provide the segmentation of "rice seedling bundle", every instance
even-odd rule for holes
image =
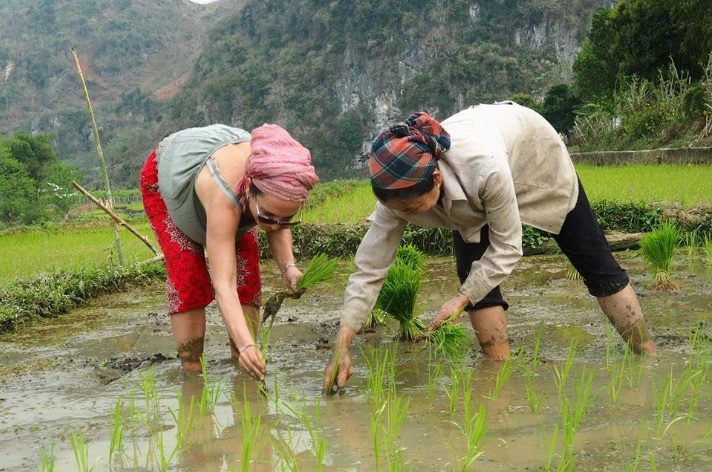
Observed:
[[[469,347],[472,337],[469,332],[460,325],[456,324],[451,321],[445,321],[439,328],[428,332],[428,341],[434,345],[437,352],[451,358],[457,358],[462,357]]]
[[[333,277],[338,264],[337,259],[328,257],[324,254],[318,254],[312,258],[311,262],[303,272],[303,275],[297,283],[295,292],[285,291],[279,292],[271,296],[269,300],[265,303],[262,319],[263,323],[272,316],[272,320],[280,308],[285,298],[299,299],[307,290],[323,283],[330,281]]]
[[[421,285],[422,270],[416,270],[404,262],[397,259],[395,263],[390,269],[379,294],[375,308],[383,311],[398,321],[400,325],[399,338],[406,340],[413,341],[423,338],[426,329],[422,321],[414,315],[416,301]]]
[[[640,252],[643,257],[650,265],[653,272],[653,279],[652,288],[659,290],[668,290],[672,291],[679,290],[679,284],[672,279],[670,272],[672,272],[674,256],[679,245],[680,239],[680,232],[676,226],[670,222],[666,222],[656,229],[642,238],[640,244]]]
[[[381,312],[385,313],[398,321],[400,326],[398,338],[407,341],[415,341],[427,339],[433,342],[437,351],[452,357],[460,356],[470,339],[469,333],[460,325],[448,322],[444,323],[437,330],[427,331],[425,324],[415,314],[417,297],[420,290],[424,263],[423,253],[412,244],[399,247],[394,264],[389,271],[379,294],[375,307],[374,313]]]

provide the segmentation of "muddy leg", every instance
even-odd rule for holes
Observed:
[[[206,320],[204,308],[199,308],[187,311],[170,315],[170,320],[175,344],[184,369],[191,371],[201,371],[200,359],[203,353],[206,327]]]
[[[509,357],[510,353],[510,347],[507,332],[505,312],[501,306],[494,306],[490,307],[468,311],[471,323],[475,331],[479,343],[484,354],[493,359],[505,359]]]
[[[250,305],[243,305],[241,306],[254,341],[256,342],[259,331],[260,322],[259,313],[259,307]],[[237,347],[231,337],[230,339],[231,357],[237,362],[239,359],[239,353]]]
[[[606,316],[627,344],[635,353],[655,355],[656,353],[655,347],[650,335],[637,297],[630,283],[624,289],[617,293],[606,297],[597,297],[599,305]]]

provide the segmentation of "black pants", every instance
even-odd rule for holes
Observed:
[[[568,214],[559,234],[552,236],[581,276],[591,295],[601,297],[612,295],[624,289],[629,284],[629,277],[614,258],[603,232],[596,220],[582,185],[579,180],[579,193],[576,205]],[[461,283],[467,278],[472,262],[480,259],[489,245],[489,227],[484,225],[479,243],[465,243],[458,231],[453,232],[454,247],[458,276]],[[473,305],[469,305],[465,310],[478,309],[493,306],[501,306],[506,310],[509,306],[503,297],[498,285],[481,300]]]

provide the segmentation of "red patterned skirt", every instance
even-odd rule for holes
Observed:
[[[172,314],[204,307],[214,300],[214,291],[209,275],[203,246],[192,240],[188,236],[175,226],[168,212],[164,201],[158,190],[158,176],[155,150],[149,156],[140,174],[140,184],[145,212],[164,255],[167,272],[168,312]],[[236,241],[236,266],[238,289],[238,296],[242,304],[257,306],[261,305],[261,283],[258,246],[255,228]]]

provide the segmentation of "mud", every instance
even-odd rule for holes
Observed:
[[[324,470],[369,471],[377,469],[371,421],[375,407],[369,403],[367,355],[374,349],[383,350],[393,344],[394,327],[359,335],[352,350],[354,374],[347,388],[329,399],[321,396],[323,369],[331,354],[331,343],[338,328],[339,308],[350,262],[342,262],[334,285],[306,293],[298,301],[286,297],[275,318],[265,352],[268,358],[267,399],[260,395],[258,386],[235,368],[221,318],[213,306],[209,307],[205,347],[209,380],[183,372],[173,346],[162,285],[99,298],[86,308],[0,338],[0,471],[48,470],[49,456],[54,459],[54,470],[79,470],[70,438],[82,431],[88,465],[96,470],[289,470],[293,462],[302,470],[317,470],[316,441],[295,411],[297,404],[315,424],[327,446],[321,460]],[[498,396],[491,395],[503,363],[486,359],[475,345],[465,360],[472,373],[470,388],[475,413],[481,403],[487,412],[484,450],[470,470],[544,470],[552,457],[554,467],[563,456],[562,409],[557,379],[563,371],[573,340],[577,347],[567,394],[573,402],[586,373],[593,374],[589,405],[574,438],[575,470],[708,470],[712,452],[712,396],[709,377],[709,356],[700,364],[694,381],[685,377],[686,367],[700,359],[690,344],[693,336],[700,347],[712,343],[712,270],[698,255],[681,256],[672,276],[682,285],[678,292],[661,292],[648,288],[651,277],[633,252],[616,255],[632,276],[659,356],[626,360],[619,399],[610,400],[611,364],[623,365],[623,344],[580,281],[566,279],[567,264],[561,256],[526,257],[502,288],[510,304],[508,327],[513,351],[519,351],[521,359],[531,359],[541,326],[540,365],[529,387],[524,363],[518,365]],[[452,379],[447,361],[441,362],[436,380],[423,344],[398,343],[396,373],[398,396],[409,401],[407,416],[395,442],[406,467],[417,471],[461,470],[466,443],[463,398],[449,409]],[[450,258],[430,258],[417,309],[426,323],[459,286]],[[179,449],[177,412],[214,383],[222,390],[213,412],[196,420]],[[246,469],[242,465],[247,446],[245,398],[261,421],[261,438]],[[124,417],[140,418],[124,427],[124,454],[110,457],[112,431],[117,403]],[[265,300],[282,289],[269,261],[265,265]],[[659,407],[665,391],[681,393],[667,411]],[[531,411],[528,389],[532,388],[542,402],[539,412]],[[158,404],[145,399],[148,384],[153,382]],[[380,458],[381,470],[393,469],[396,462]]]

